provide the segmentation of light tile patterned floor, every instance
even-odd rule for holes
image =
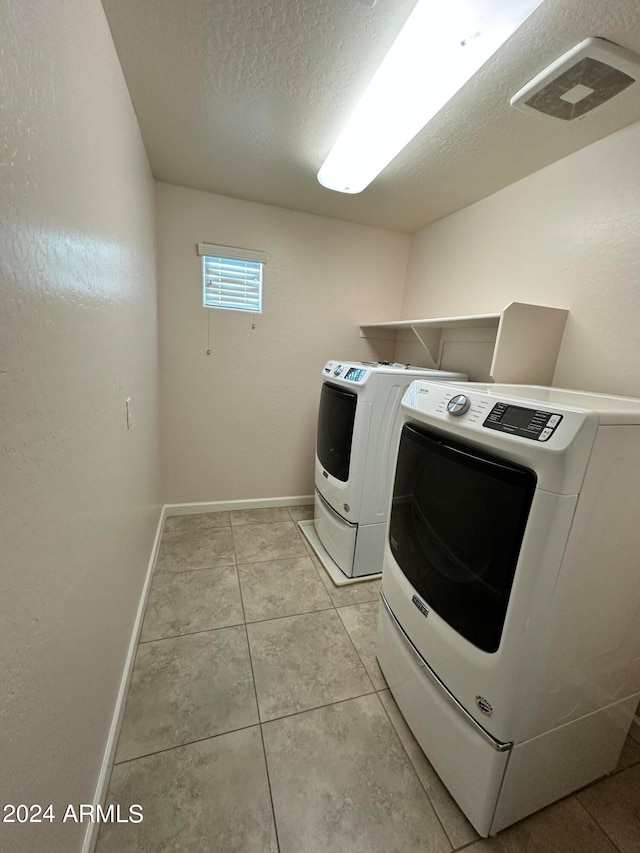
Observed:
[[[337,588],[310,553],[296,523],[312,515],[312,506],[185,515],[167,519],[149,599],[110,784],[108,803],[144,806],[142,824],[103,824],[96,853],[395,853],[446,853],[463,848],[471,853],[636,853],[640,847],[640,744],[629,737],[617,773],[486,840],[479,839],[425,758],[395,705],[375,658],[375,632],[380,583],[373,581]]]

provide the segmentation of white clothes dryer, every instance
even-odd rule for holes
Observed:
[[[492,834],[615,769],[640,696],[640,527],[637,516],[640,491],[640,400],[541,387],[468,383],[459,387],[416,380],[405,394],[384,562],[377,656],[395,699],[427,757],[480,836]]]
[[[467,375],[399,364],[329,361],[322,370],[323,382],[319,407],[315,471],[315,503],[313,525],[300,524],[334,581],[339,584],[357,578],[381,574],[393,461],[400,421],[400,401],[410,382],[419,377],[437,381],[464,381]]]

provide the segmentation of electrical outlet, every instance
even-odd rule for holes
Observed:
[[[131,429],[132,423],[132,402],[131,397],[128,397],[125,402],[126,408],[127,429]]]

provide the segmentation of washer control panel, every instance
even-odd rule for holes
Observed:
[[[489,414],[483,423],[483,427],[516,435],[536,441],[547,441],[553,434],[563,417],[562,415],[542,410],[526,408],[500,402],[494,405]]]

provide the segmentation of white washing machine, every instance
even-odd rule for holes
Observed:
[[[384,562],[378,643],[379,662],[403,715],[442,780],[481,836],[492,834],[615,769],[640,696],[640,400],[532,386],[467,384],[458,387],[416,380],[405,395]]]
[[[340,585],[364,576],[379,575],[382,570],[389,493],[400,418],[400,401],[409,384],[418,377],[442,381],[466,380],[466,375],[399,364],[329,361],[322,370],[323,382],[319,408],[315,471],[315,498],[314,521],[300,525],[334,582]]]

